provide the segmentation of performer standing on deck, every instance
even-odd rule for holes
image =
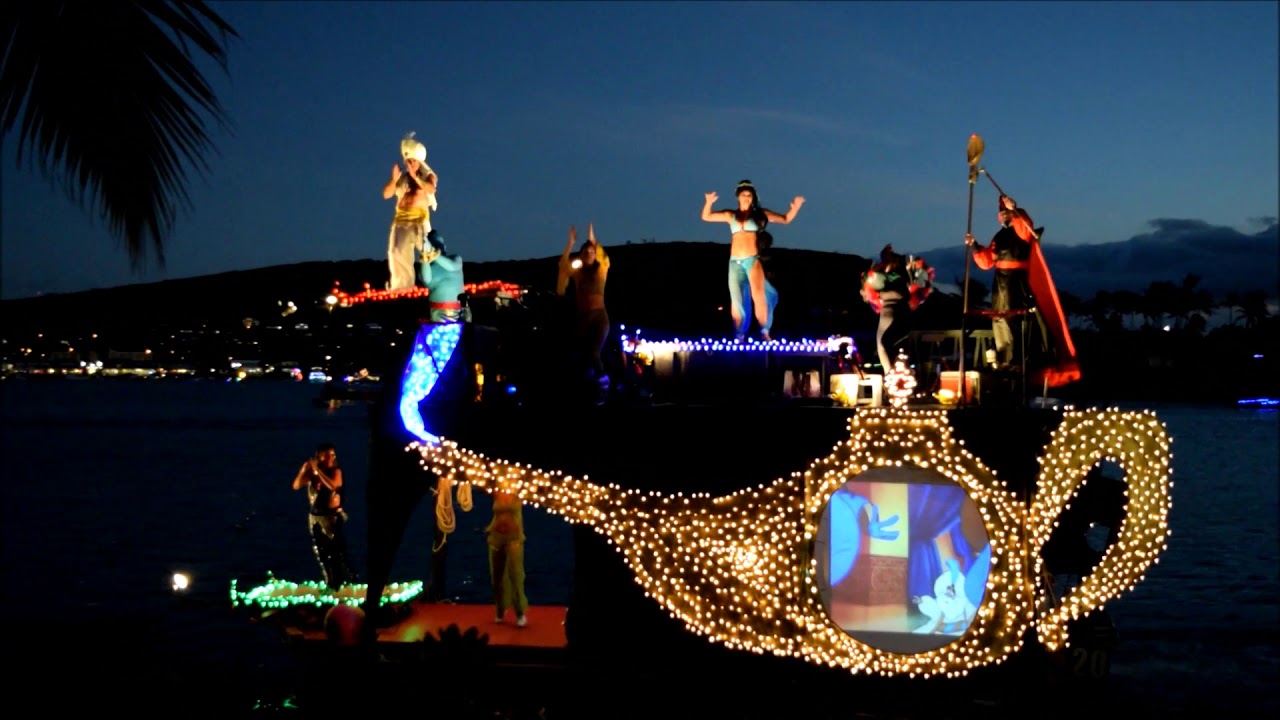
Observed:
[[[731,308],[736,340],[744,339],[750,326],[752,308],[764,340],[770,340],[773,314],[778,298],[776,290],[766,279],[764,269],[758,258],[761,251],[759,236],[769,223],[789,224],[794,218],[805,201],[802,196],[795,196],[785,216],[761,207],[752,181],[743,179],[737,186],[736,193],[738,204],[737,209],[712,210],[712,206],[719,198],[715,192],[706,193],[701,219],[708,222],[725,222],[729,224],[732,236],[728,275]]]
[[[1043,323],[1037,315],[1037,327],[1036,343],[1027,348],[1022,347],[1022,333],[1026,317],[1016,312],[1034,309],[1036,305],[1028,280],[1032,242],[1036,241],[1039,233],[1034,230],[1029,215],[1018,207],[1011,197],[1001,194],[998,203],[998,220],[1001,226],[987,247],[977,247],[973,234],[966,234],[965,243],[972,247],[975,264],[982,270],[995,270],[991,294],[992,323],[998,363],[1001,368],[1021,364],[1024,349],[1029,352],[1032,348],[1045,349],[1045,337]]]
[[[493,517],[486,530],[491,580],[496,613],[494,622],[501,623],[507,607],[513,608],[516,615],[516,625],[523,628],[526,624],[526,612],[528,603],[524,588],[525,574],[523,561],[525,537],[523,529],[522,506],[520,499],[511,493],[498,490],[493,493]]]
[[[907,258],[894,251],[890,243],[881,250],[879,262],[874,263],[862,276],[861,296],[880,316],[876,337],[878,358],[885,373],[893,366],[889,349],[905,338],[909,330],[909,316],[928,296],[932,290],[934,271],[921,258]]]
[[[588,370],[596,383],[596,404],[602,404],[609,393],[610,381],[603,364],[602,351],[610,329],[610,323],[604,300],[604,293],[611,260],[594,235],[593,224],[589,224],[587,240],[575,258],[570,256],[576,241],[576,227],[570,226],[568,239],[559,262],[556,295],[565,296],[570,279],[574,284],[575,308],[575,347],[585,358]]]
[[[337,590],[346,581],[353,580],[355,574],[348,562],[345,536],[343,531],[346,515],[342,508],[341,494],[343,486],[342,471],[338,464],[335,446],[328,442],[318,446],[313,456],[302,464],[292,483],[293,490],[306,489],[309,501],[308,528],[313,544],[313,549],[322,571],[324,581],[329,588]]]
[[[426,163],[426,147],[411,132],[401,140],[401,152],[405,166],[403,172],[399,164],[393,165],[390,178],[383,190],[383,199],[397,198],[396,211],[391,227],[387,253],[390,272],[389,290],[398,290],[415,287],[414,258],[415,252],[424,249],[424,239],[433,232],[430,220],[430,212],[436,209],[437,176]]]

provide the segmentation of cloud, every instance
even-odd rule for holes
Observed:
[[[1087,299],[1101,290],[1126,289],[1141,293],[1154,281],[1180,282],[1189,272],[1201,276],[1200,286],[1219,298],[1228,291],[1265,290],[1270,297],[1275,297],[1280,279],[1280,229],[1275,218],[1260,218],[1250,221],[1268,221],[1261,231],[1249,235],[1234,228],[1214,225],[1198,219],[1158,218],[1146,223],[1152,230],[1119,242],[1069,246],[1044,243],[1043,251],[1056,285],[1061,290]],[[922,254],[936,268],[939,281],[949,283],[964,277],[964,249],[946,246]],[[971,268],[971,276],[989,283],[990,273]]]

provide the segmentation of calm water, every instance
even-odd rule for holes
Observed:
[[[307,384],[114,381],[0,381],[0,467],[3,473],[3,570],[9,583],[4,598],[6,616],[24,618],[26,628],[55,628],[81,616],[142,617],[155,630],[157,650],[261,668],[287,664],[279,637],[228,612],[229,579],[270,571],[286,579],[310,580],[319,577],[305,530],[305,497],[289,488],[296,469],[319,441],[335,442],[348,483],[349,539],[356,570],[363,570],[365,539],[363,483],[367,475],[367,421],[363,406],[353,405],[331,412],[312,406],[319,387]],[[1141,585],[1109,606],[1121,634],[1111,674],[1170,693],[1254,689],[1276,708],[1271,684],[1280,679],[1280,600],[1277,469],[1280,412],[1172,405],[1151,407],[1174,436],[1173,532],[1168,550]],[[528,509],[528,593],[535,604],[566,602],[572,550],[568,525],[535,509]],[[482,529],[489,516],[487,496],[477,492],[472,512],[458,511],[459,528],[451,538],[449,594],[461,601],[487,602]],[[428,568],[432,510],[424,499],[405,538],[392,580],[423,578]],[[197,602],[179,603],[169,589],[169,577],[178,570],[192,574]]]

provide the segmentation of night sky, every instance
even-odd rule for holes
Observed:
[[[192,175],[192,201],[167,243],[168,265],[132,272],[124,249],[91,214],[77,207],[50,181],[15,164],[15,139],[6,137],[0,162],[2,297],[15,298],[317,260],[384,258],[393,201],[380,197],[404,133],[416,130],[441,181],[434,225],[465,260],[521,259],[559,254],[569,225],[593,222],[604,245],[645,239],[723,242],[728,255],[729,229],[699,220],[704,193],[716,190],[726,206],[739,179],[752,179],[765,205],[784,213],[795,194],[807,201],[793,225],[775,228],[775,245],[870,255],[890,241],[903,253],[962,243],[968,194],[965,148],[972,132],[987,141],[982,165],[1063,245],[1114,243],[1144,232],[1155,218],[1178,218],[1255,232],[1280,216],[1277,2],[677,3],[212,2],[241,36],[229,42],[229,72],[202,61],[232,126],[209,128],[215,149],[206,176]],[[996,193],[984,179],[975,196],[974,233],[985,240],[995,228]],[[707,282],[725,282],[718,266]]]

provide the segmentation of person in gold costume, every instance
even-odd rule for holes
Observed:
[[[527,622],[526,612],[528,603],[524,587],[525,574],[523,561],[525,537],[523,527],[522,502],[513,494],[499,490],[493,494],[493,517],[486,530],[490,571],[496,615],[495,622],[502,623],[508,606],[515,610],[517,627],[524,627]]]
[[[390,179],[383,188],[383,199],[396,198],[396,209],[390,232],[387,252],[390,274],[388,290],[400,290],[416,287],[414,267],[415,253],[424,250],[424,241],[432,231],[430,213],[437,208],[436,194],[438,177],[426,163],[426,147],[410,133],[401,140],[401,153],[404,160],[404,170],[398,163],[393,165]]]

